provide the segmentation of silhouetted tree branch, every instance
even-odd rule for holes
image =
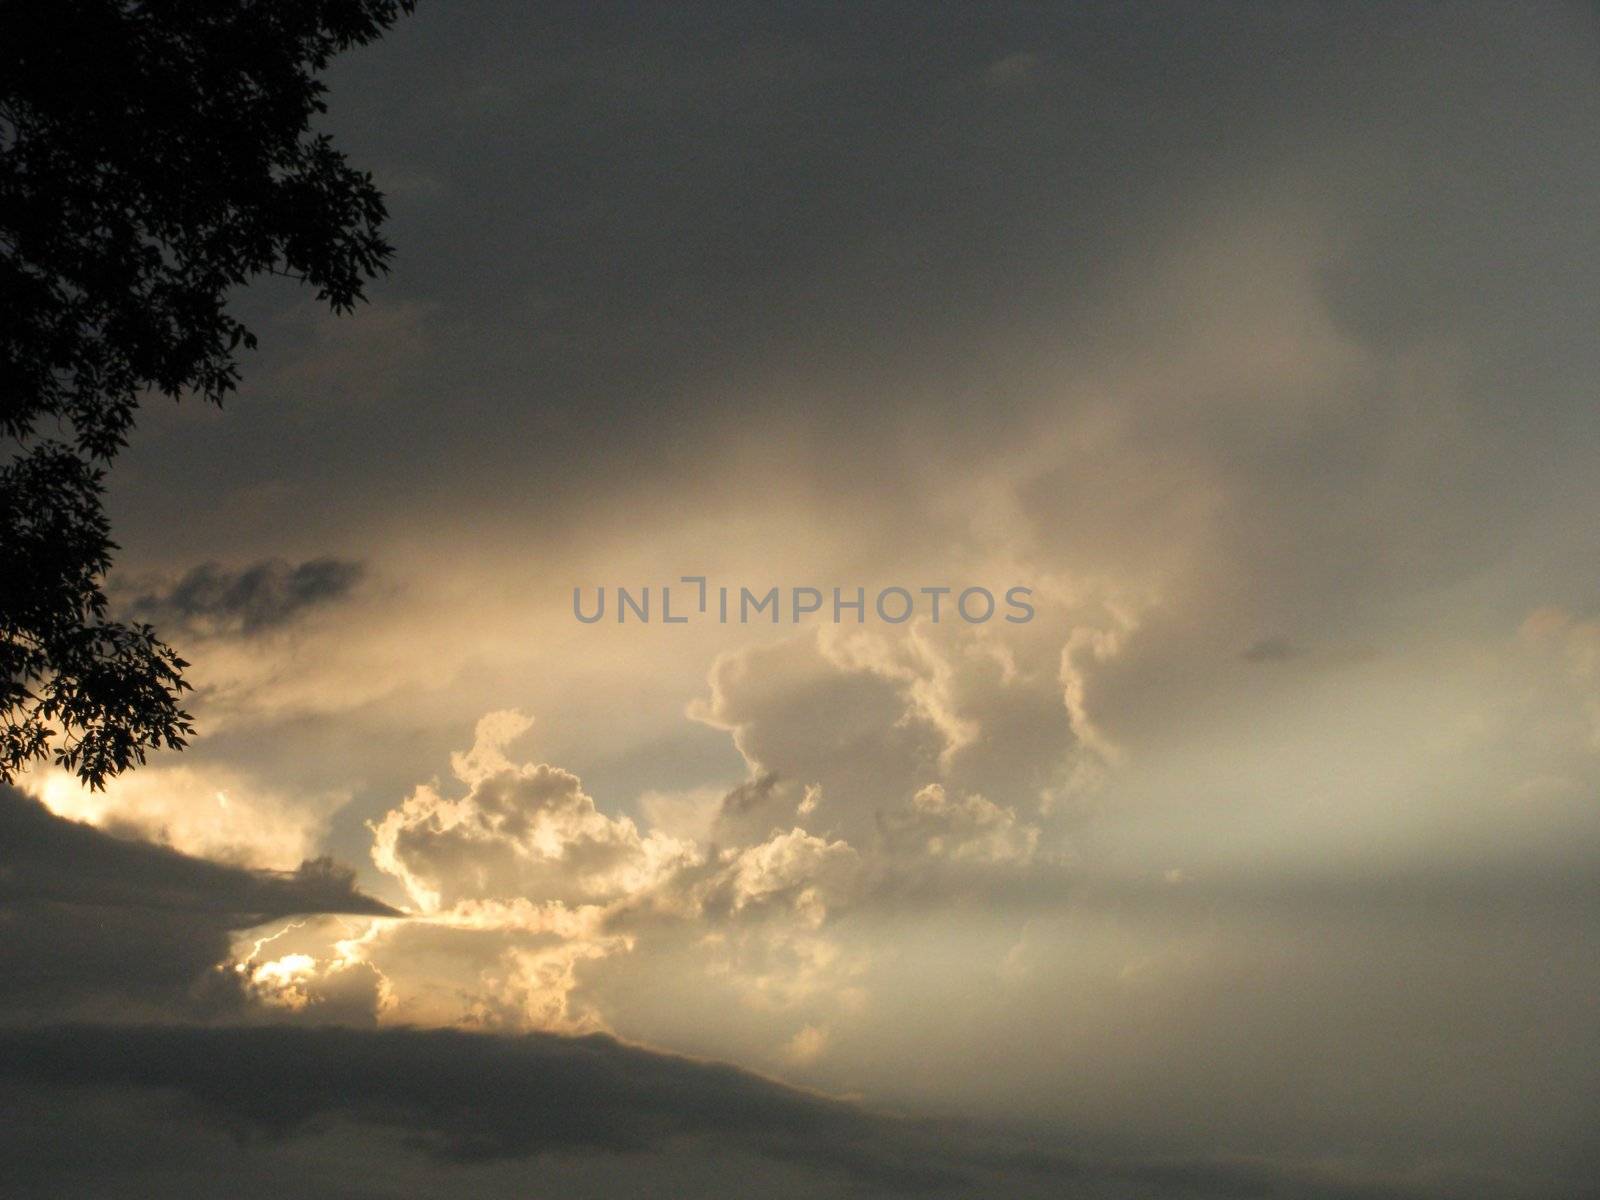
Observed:
[[[369,174],[356,170],[310,122],[326,109],[317,75],[337,52],[373,41],[414,5],[408,0],[0,0],[0,437],[13,444],[13,458],[0,472],[0,780],[48,754],[96,788],[158,746],[181,747],[193,727],[178,703],[185,664],[147,626],[110,622],[101,585],[115,549],[101,505],[103,467],[124,446],[141,398],[153,391],[175,398],[192,393],[218,405],[238,383],[236,351],[255,347],[255,336],[225,309],[228,290],[264,272],[301,280],[338,313],[362,299],[364,282],[385,270],[392,251],[380,232],[385,206]],[[38,439],[46,424],[60,440]]]

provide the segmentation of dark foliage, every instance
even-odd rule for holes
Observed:
[[[115,549],[101,508],[101,467],[124,445],[142,397],[197,395],[219,405],[239,380],[235,353],[256,339],[226,308],[229,290],[264,272],[303,280],[336,311],[349,311],[392,254],[380,231],[385,208],[369,174],[356,170],[311,123],[325,108],[318,74],[339,51],[374,40],[413,4],[409,0],[0,0],[0,435],[15,451],[0,485],[0,780],[49,752],[93,786],[144,758],[148,748],[182,745],[192,726],[178,705],[184,663],[145,626],[109,622],[101,583]]]

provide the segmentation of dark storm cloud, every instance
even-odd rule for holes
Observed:
[[[315,1132],[336,1116],[401,1133],[412,1150],[458,1168],[561,1152],[637,1156],[688,1147],[706,1164],[734,1152],[804,1169],[853,1195],[1125,1196],[1131,1194],[1204,1200],[1293,1197],[1303,1200],[1376,1200],[1468,1194],[1458,1187],[1347,1177],[1337,1170],[1288,1167],[1262,1160],[1140,1162],[1097,1158],[950,1123],[910,1122],[792,1088],[730,1066],[651,1052],[598,1034],[577,1038],[546,1034],[504,1037],[447,1030],[67,1025],[0,1030],[0,1078],[10,1085],[8,1100],[32,1109],[46,1095],[70,1108],[77,1089],[175,1092],[189,1103],[162,1118],[284,1138]],[[0,1162],[25,1180],[33,1174],[27,1146],[0,1151]],[[119,1158],[137,1158],[137,1147],[101,1144],[94,1157],[111,1169]],[[1478,1195],[1497,1192],[1477,1179]]]
[[[5,1075],[30,1082],[173,1088],[196,1100],[210,1120],[240,1121],[278,1133],[290,1132],[316,1116],[339,1113],[408,1130],[427,1154],[457,1161],[527,1156],[555,1150],[641,1151],[683,1135],[710,1134],[780,1157],[824,1158],[905,1191],[952,1178],[949,1164],[919,1164],[900,1144],[872,1145],[884,1131],[854,1107],[792,1089],[731,1067],[649,1052],[597,1035],[580,1038],[541,1034],[504,1038],[446,1030],[359,1031],[276,1027],[128,1028],[80,1026],[0,1033]]]
[[[264,560],[236,570],[211,561],[194,568],[168,587],[144,591],[126,603],[130,617],[163,626],[178,626],[206,632],[238,631],[248,635],[286,624],[307,610],[345,598],[363,576],[362,563],[323,557],[293,565],[281,559]]]
[[[849,9],[705,5],[599,10],[577,5],[528,6],[490,1],[422,10],[373,53],[335,66],[332,123],[390,191],[398,265],[381,301],[437,313],[438,349],[383,390],[382,407],[241,403],[224,428],[194,430],[240,483],[294,480],[296,504],[377,488],[404,509],[422,498],[466,510],[492,495],[499,511],[525,492],[504,485],[540,473],[539,510],[547,514],[572,489],[612,490],[618,482],[701,465],[701,432],[802,406],[814,413],[825,464],[852,473],[878,456],[898,414],[922,412],[956,440],[981,440],[1034,397],[1004,367],[1013,352],[1100,351],[1106,332],[1080,323],[1106,276],[1172,230],[1185,205],[1216,206],[1219,180],[1265,194],[1292,175],[1348,229],[1349,260],[1326,282],[1341,314],[1411,307],[1419,293],[1437,310],[1417,332],[1449,325],[1469,290],[1474,317],[1533,292],[1562,338],[1594,317],[1591,302],[1557,309],[1541,280],[1593,266],[1546,232],[1594,186],[1581,129],[1528,135],[1565,97],[1524,96],[1497,81],[1546,68],[1550,43],[1578,45],[1593,23],[1577,6],[1481,7],[1188,5],[1146,19],[1118,4],[1057,6],[888,4]],[[1475,179],[1492,172],[1503,208],[1539,218],[1527,236],[1489,219]],[[244,392],[298,390],[266,384],[290,339],[276,329]],[[1494,97],[1489,125],[1450,117],[1465,97]],[[172,497],[194,484],[163,473],[160,486]]]
[[[354,889],[354,873],[326,859],[307,861],[295,872],[252,870],[196,858],[165,847],[117,838],[89,825],[55,816],[39,801],[12,787],[0,785],[0,844],[4,844],[0,899],[8,903],[26,900],[219,914],[247,926],[281,915],[317,912],[398,916],[394,909]]]
[[[306,862],[294,873],[251,870],[198,859],[158,845],[120,839],[90,826],[55,816],[35,799],[12,787],[0,785],[0,980],[0,1013],[59,1013],[66,1007],[102,1014],[125,1004],[146,1015],[154,1005],[172,1014],[217,1012],[235,1007],[243,1000],[236,977],[213,969],[229,955],[231,934],[277,917],[315,913],[397,915],[394,909],[356,890],[353,873],[327,859]]]

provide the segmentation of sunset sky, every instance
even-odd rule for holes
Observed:
[[[23,1197],[776,1197],[941,1196],[1552,1200],[1600,1191],[1600,137],[1600,11],[1590,4],[1081,4],[607,5],[433,2],[331,68],[327,131],[387,194],[395,267],[353,316],[336,317],[287,280],[258,281],[235,304],[261,340],[226,408],[151,399],[110,477],[115,611],[153,624],[189,661],[198,736],[94,793],[45,767],[0,792],[0,1172]],[[780,590],[780,619],[715,620],[720,587]],[[995,618],[971,623],[949,606],[969,586],[995,594]],[[918,598],[911,621],[882,620],[872,597],[897,586]],[[652,621],[616,620],[616,588],[653,593]],[[866,594],[865,619],[832,620],[831,589]],[[1031,588],[1032,620],[1005,621],[1008,588]],[[596,624],[574,618],[573,589],[611,604]],[[829,599],[796,622],[793,588]],[[918,589],[952,588],[936,623]],[[661,586],[689,622],[661,621]]]

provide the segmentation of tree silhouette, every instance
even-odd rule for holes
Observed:
[[[239,379],[235,353],[256,339],[226,308],[229,290],[265,272],[302,280],[338,313],[364,298],[363,282],[385,271],[392,250],[380,234],[385,208],[369,174],[356,170],[311,123],[325,108],[319,74],[337,52],[378,39],[415,0],[0,0],[0,437],[11,451],[0,485],[0,781],[47,755],[95,788],[162,745],[180,749],[193,728],[180,703],[185,663],[146,625],[112,622],[101,584],[115,550],[102,504],[104,467],[124,445],[141,399],[154,393],[221,403]]]

